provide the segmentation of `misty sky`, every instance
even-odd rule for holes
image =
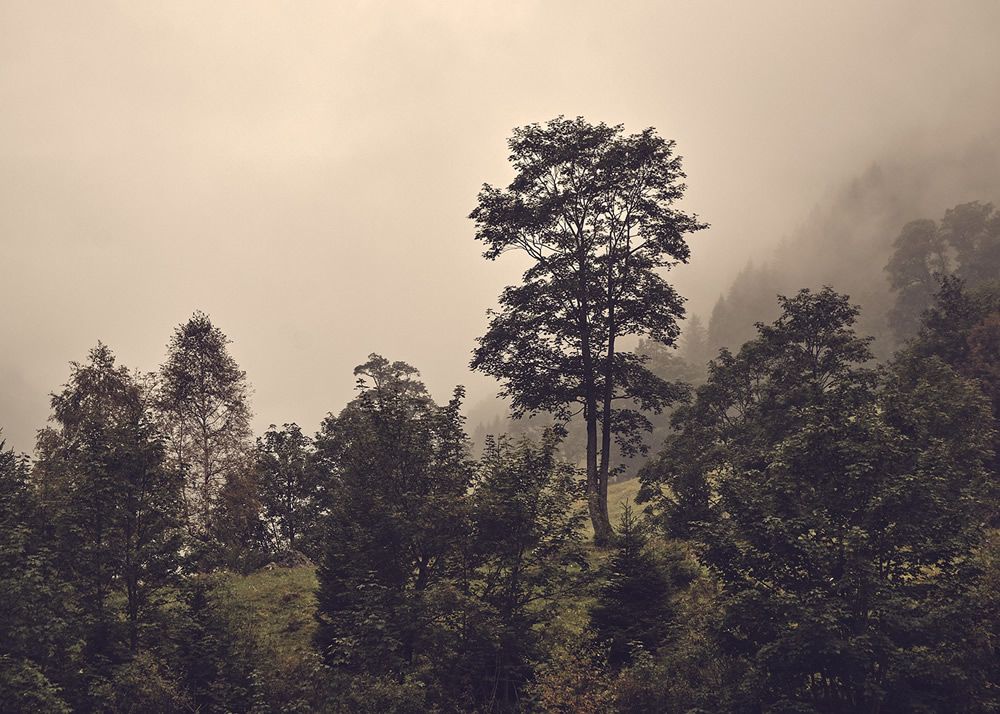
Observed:
[[[947,3],[906,0],[830,2],[640,2],[419,0],[398,2],[0,0],[0,298],[0,422],[9,445],[29,452],[49,413],[48,395],[68,380],[70,360],[82,361],[100,339],[130,368],[157,370],[174,328],[201,309],[232,339],[231,351],[254,385],[255,428],[295,421],[312,434],[327,411],[338,412],[353,395],[353,370],[371,351],[415,365],[439,402],[463,382],[473,404],[495,391],[491,380],[468,373],[468,359],[496,295],[526,267],[514,254],[487,263],[467,217],[482,183],[508,184],[507,141],[512,128],[566,114],[637,130],[650,126],[677,142],[690,187],[681,207],[713,225],[693,237],[691,264],[672,273],[691,310],[707,316],[717,296],[751,255],[762,258],[832,190],[882,156],[920,146],[955,147],[997,128],[1000,88],[1000,2]]]

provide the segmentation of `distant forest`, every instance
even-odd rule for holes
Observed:
[[[697,712],[994,712],[1000,710],[1000,224],[995,155],[984,150],[930,167],[899,162],[872,166],[767,257],[746,267],[706,318],[689,314],[668,280],[669,268],[689,259],[688,238],[708,225],[678,208],[685,177],[673,143],[655,133],[562,118],[516,129],[508,145],[516,178],[507,188],[484,186],[470,217],[489,261],[519,250],[532,261],[519,284],[505,288],[471,357],[473,368],[496,378],[510,413],[467,425],[460,386],[445,404],[432,399],[414,366],[375,353],[355,369],[356,397],[316,426],[284,424],[253,434],[248,377],[230,355],[226,333],[201,311],[176,327],[158,372],[142,373],[118,364],[111,347],[100,343],[70,367],[31,457],[0,446],[0,708],[10,713],[574,712],[692,713]]]

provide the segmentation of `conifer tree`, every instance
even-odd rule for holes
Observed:
[[[632,653],[638,646],[653,655],[667,639],[673,623],[673,611],[671,597],[675,589],[664,567],[650,549],[644,526],[634,514],[630,505],[625,503],[619,523],[616,547],[610,558],[607,579],[592,614],[592,625],[601,641],[607,643],[609,664],[619,667],[630,661]]]

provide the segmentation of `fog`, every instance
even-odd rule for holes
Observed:
[[[67,380],[70,360],[82,361],[99,339],[110,346],[122,364],[145,371],[158,369],[173,329],[201,309],[232,339],[231,351],[254,386],[255,429],[295,421],[311,434],[328,411],[338,412],[353,395],[353,368],[374,351],[415,365],[439,401],[459,382],[468,386],[470,405],[495,393],[496,384],[467,370],[470,353],[499,292],[526,267],[516,254],[485,262],[468,218],[481,183],[509,183],[506,141],[514,127],[563,115],[657,131],[676,141],[689,179],[683,208],[713,225],[692,237],[692,259],[671,275],[692,310],[705,315],[748,258],[766,258],[826,197],[882,157],[959,155],[999,135],[1000,3],[980,2],[643,2],[463,1],[283,3],[257,1],[140,3],[4,0],[0,4],[0,245],[3,255],[0,373],[0,424],[9,446],[29,452],[49,413],[48,396]],[[958,200],[997,200],[1000,196],[969,196]]]

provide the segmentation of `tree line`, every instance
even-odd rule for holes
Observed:
[[[1000,353],[1000,266],[989,261],[999,240],[992,205],[963,203],[941,221],[906,224],[886,270],[910,339],[887,360],[874,360],[871,338],[857,334],[860,308],[830,287],[779,297],[775,321],[756,324],[754,337],[709,359],[705,326],[690,325],[675,356],[684,301],[664,279],[664,270],[688,257],[686,236],[706,226],[672,205],[684,195],[680,158],[651,130],[626,136],[621,128],[562,118],[516,130],[509,146],[516,179],[504,190],[485,185],[471,216],[490,260],[517,249],[531,258],[522,284],[505,289],[471,365],[498,378],[516,416],[549,415],[548,426],[532,438],[493,434],[474,459],[462,415],[462,387],[443,405],[434,401],[413,366],[375,354],[355,369],[357,396],[310,435],[292,423],[253,436],[247,377],[229,354],[227,336],[200,311],[175,329],[159,372],[146,375],[123,367],[100,342],[51,398],[52,415],[32,458],[0,448],[0,703],[10,712],[985,712],[997,710],[1000,571],[996,538]],[[267,640],[248,613],[240,578],[273,561],[299,563],[310,579],[309,621],[292,651]],[[614,528],[608,506],[610,481],[625,462],[639,470],[639,490]],[[583,427],[579,464],[561,450],[575,415]],[[643,337],[634,352],[620,349],[621,338]]]

